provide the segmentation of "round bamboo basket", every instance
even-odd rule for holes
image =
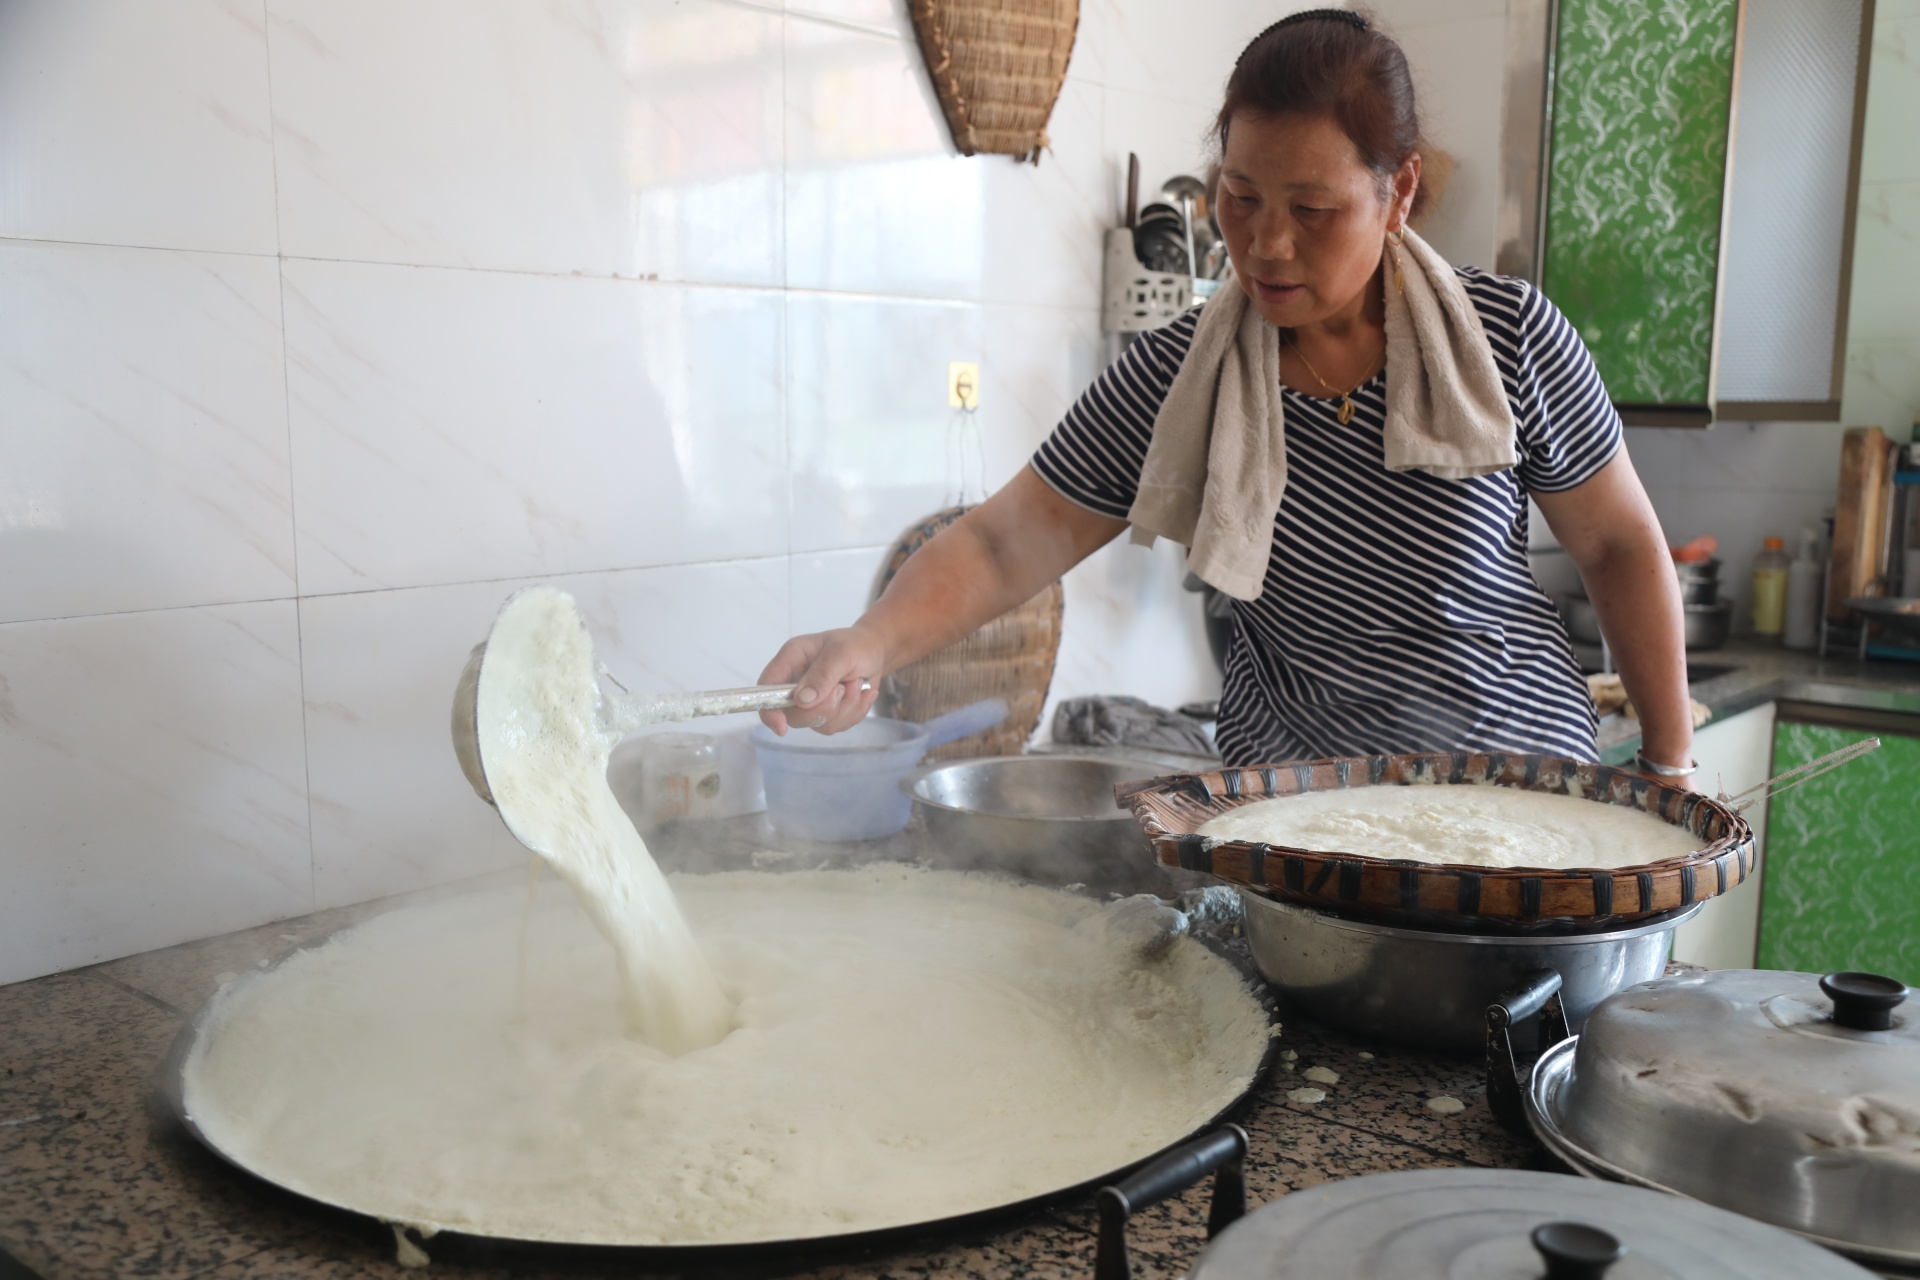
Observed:
[[[1005,154],[1037,162],[1040,151],[1048,145],[1046,127],[1063,84],[1077,30],[1078,0],[910,0],[911,15],[937,96],[956,145],[963,154]]]
[[[1410,925],[1449,928],[1560,926],[1570,930],[1648,918],[1727,892],[1753,874],[1756,853],[1751,828],[1733,809],[1708,797],[1610,766],[1540,755],[1457,753],[1343,758],[1176,775],[1124,785],[1116,791],[1119,804],[1133,812],[1162,864],[1205,873],[1291,901]],[[1633,807],[1691,831],[1701,841],[1696,853],[1648,864],[1610,869],[1494,868],[1430,863],[1239,841],[1215,841],[1195,834],[1210,818],[1250,802],[1311,791],[1390,785],[1490,783]]]
[[[1001,697],[1009,705],[1009,715],[998,727],[936,748],[927,755],[930,760],[1023,754],[1044,710],[1059,649],[1064,609],[1064,592],[1057,581],[1031,599],[986,624],[968,636],[884,678],[876,708],[881,715],[923,723],[939,715],[988,697]],[[909,556],[964,514],[967,507],[954,507],[933,514],[907,530],[894,545],[874,593],[877,599]]]

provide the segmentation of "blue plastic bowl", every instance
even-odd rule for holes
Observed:
[[[764,778],[768,817],[776,831],[783,836],[812,841],[874,840],[903,830],[911,815],[911,798],[901,791],[899,782],[918,765],[930,745],[927,727],[901,720],[870,718],[842,733],[829,736],[807,729],[791,729],[783,739],[764,726],[754,726],[752,736]]]

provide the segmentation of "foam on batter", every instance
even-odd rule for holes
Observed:
[[[1252,803],[1224,813],[1201,826],[1199,834],[1218,840],[1243,840],[1302,849],[1427,862],[1505,868],[1618,868],[1684,856],[1700,847],[1693,833],[1634,808],[1511,787],[1432,784],[1370,787],[1313,792]]]
[[[733,1006],[696,941],[664,876],[606,782],[607,762],[621,735],[604,727],[591,640],[571,596],[548,586],[519,591],[503,608],[490,635],[478,685],[476,722],[482,759],[494,801],[516,838],[547,860],[574,890],[615,951],[628,1032],[671,1053],[713,1046],[734,1027]]]
[[[392,1220],[496,1236],[632,1244],[738,1242],[805,1237],[892,1226],[995,1207],[1098,1177],[1175,1141],[1208,1121],[1246,1088],[1268,1042],[1268,1020],[1237,972],[1185,937],[1150,963],[1113,930],[1075,928],[1102,908],[1073,894],[968,875],[878,865],[856,872],[743,873],[674,879],[673,887],[725,986],[738,993],[737,1030],[709,1049],[675,1056],[625,1035],[609,946],[573,896],[544,883],[530,933],[527,1016],[515,1020],[519,894],[505,889],[392,912],[222,990],[185,1072],[187,1110],[216,1146],[255,1172],[314,1197]]]

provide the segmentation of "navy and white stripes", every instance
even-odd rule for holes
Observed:
[[[1285,390],[1288,484],[1276,521],[1265,590],[1257,602],[1236,602],[1219,729],[1221,752],[1230,766],[1329,756],[1445,750],[1541,752],[1590,759],[1595,755],[1595,712],[1557,612],[1536,584],[1526,563],[1527,493],[1565,491],[1589,480],[1621,448],[1622,429],[1588,354],[1568,322],[1544,296],[1522,281],[1459,267],[1459,275],[1486,328],[1518,423],[1521,463],[1511,471],[1462,481],[1388,472],[1383,465],[1384,373],[1354,393],[1355,415],[1341,426],[1333,402]],[[1123,519],[1132,505],[1154,418],[1192,340],[1197,311],[1142,337],[1082,395],[1032,460],[1035,471],[1063,496],[1093,511]]]

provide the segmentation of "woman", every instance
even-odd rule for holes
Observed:
[[[1197,571],[1236,598],[1217,737],[1228,764],[1457,748],[1595,756],[1595,714],[1562,624],[1526,565],[1529,496],[1578,566],[1643,725],[1642,771],[1674,779],[1693,771],[1680,597],[1663,534],[1623,447],[1621,426],[1578,335],[1548,300],[1524,282],[1443,264],[1404,229],[1420,201],[1419,123],[1405,57],[1393,41],[1350,10],[1294,14],[1258,36],[1236,63],[1216,125],[1222,159],[1217,208],[1238,294],[1140,338],[1090,387],[1017,478],[909,559],[879,601],[850,628],[791,639],[762,674],[763,683],[797,682],[796,711],[764,717],[779,732],[790,723],[837,733],[868,713],[880,677],[952,642],[1040,589],[1130,526],[1166,534],[1141,512],[1165,501],[1165,456],[1186,448],[1203,473],[1172,501],[1190,512],[1179,534]],[[1448,403],[1454,364],[1405,352],[1393,396],[1386,368],[1391,309],[1405,342],[1408,297],[1452,298],[1469,319],[1462,368],[1478,360],[1506,438],[1487,467],[1390,469],[1395,451],[1433,424],[1406,421],[1406,404]],[[1256,533],[1260,545],[1221,557],[1207,543],[1208,501]],[[1174,402],[1197,398],[1215,418],[1184,446]],[[1244,357],[1236,419],[1225,410],[1229,374],[1195,365]],[[1424,401],[1405,394],[1430,375],[1442,384]],[[1244,370],[1277,369],[1277,388]]]

